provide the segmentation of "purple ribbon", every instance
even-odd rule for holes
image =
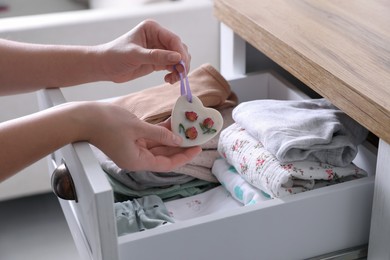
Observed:
[[[190,88],[189,82],[185,65],[183,61],[180,61],[180,63],[183,67],[184,69],[184,77],[183,74],[179,72],[180,80],[181,96],[186,95],[187,97],[188,102],[192,103],[192,94]]]

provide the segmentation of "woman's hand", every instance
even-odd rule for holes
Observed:
[[[96,146],[115,162],[119,167],[131,170],[143,170],[167,172],[185,164],[201,152],[201,147],[180,148],[181,138],[173,134],[168,128],[164,127],[167,123],[160,125],[153,125],[142,121],[122,107],[108,102],[92,102],[75,102],[67,103],[17,119],[0,123],[0,139],[3,149],[0,149],[0,182],[36,161],[67,144],[85,140]]]
[[[178,63],[182,60],[188,72],[191,58],[186,46],[177,35],[151,20],[146,20],[138,25],[129,32],[114,40],[105,44],[91,46],[77,45],[51,45],[24,43],[0,39],[0,51],[1,55],[0,64],[1,71],[0,84],[0,94],[13,94],[34,91],[43,88],[67,87],[97,81],[125,82],[148,74],[154,71],[167,70],[168,74],[164,77],[166,82],[173,83],[179,80],[179,72],[184,72],[184,67]]]
[[[148,74],[154,71],[166,70],[170,71],[165,77],[165,82],[174,83],[180,79],[178,72],[183,72],[184,68],[178,64],[182,59],[188,72],[191,57],[186,46],[177,35],[163,27],[153,20],[147,20],[142,22],[137,26],[126,34],[108,43],[99,46],[98,51],[102,53],[101,60],[102,68],[107,78],[114,82],[125,82]],[[177,65],[175,70],[172,66]]]
[[[125,109],[113,104],[112,103],[97,103],[95,108],[89,109],[89,111],[95,110],[98,115],[88,117],[91,122],[85,122],[86,127],[85,132],[89,137],[83,138],[100,149],[120,167],[128,170],[135,171],[144,170],[162,172],[168,172],[191,161],[197,155],[201,152],[201,147],[184,148],[178,147],[182,141],[181,137],[173,134],[169,129],[169,121],[156,126],[142,121]]]
[[[0,123],[0,142],[2,146],[0,153],[0,181],[12,175],[34,162],[67,144],[79,141],[87,141],[99,148],[120,167],[133,170],[169,171],[190,161],[201,151],[200,147],[186,148],[179,148],[181,139],[173,134],[168,128],[143,122],[124,108],[109,102],[77,102],[62,105],[21,118]],[[141,23],[126,34],[106,44],[91,46],[48,45],[17,42],[0,39],[0,66],[1,70],[0,85],[0,94],[13,94],[33,91],[44,88],[66,87],[90,82],[103,81],[125,82],[145,75],[154,71],[165,70],[169,72],[165,77],[165,81],[173,83],[179,80],[179,72],[184,72],[184,67],[178,62],[182,61],[188,72],[191,58],[186,46],[177,35],[150,19]]]

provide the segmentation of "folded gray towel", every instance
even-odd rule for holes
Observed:
[[[137,199],[130,200],[123,202],[118,202],[114,204],[115,213],[116,217],[118,234],[119,236],[127,234],[147,230],[145,229],[150,229],[174,222],[173,218],[170,216],[168,211],[164,203],[158,196],[154,195],[150,195]]]
[[[258,100],[241,103],[233,110],[233,118],[235,122],[245,129],[252,136],[261,142],[267,150],[273,154],[280,162],[289,162],[303,160],[310,160],[319,161],[336,166],[345,166],[350,164],[355,157],[358,150],[357,145],[363,142],[368,134],[367,130],[324,98],[319,99],[314,99],[298,101],[266,100]]]

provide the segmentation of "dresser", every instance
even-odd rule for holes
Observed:
[[[328,100],[367,128],[379,139],[368,254],[368,259],[390,259],[390,237],[390,129],[390,2],[377,0],[373,1],[355,0],[338,1],[334,0],[248,0],[244,2],[239,0],[214,0],[214,14],[221,23],[222,42],[226,45],[221,51],[221,68],[223,73],[227,75],[241,74],[246,72],[248,63],[247,49],[249,45],[260,52],[294,77]]]

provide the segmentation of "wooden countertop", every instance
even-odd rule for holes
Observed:
[[[390,144],[390,1],[386,0],[247,0],[214,0],[214,14],[222,22],[228,26],[241,37],[314,90],[337,106],[386,142]]]

